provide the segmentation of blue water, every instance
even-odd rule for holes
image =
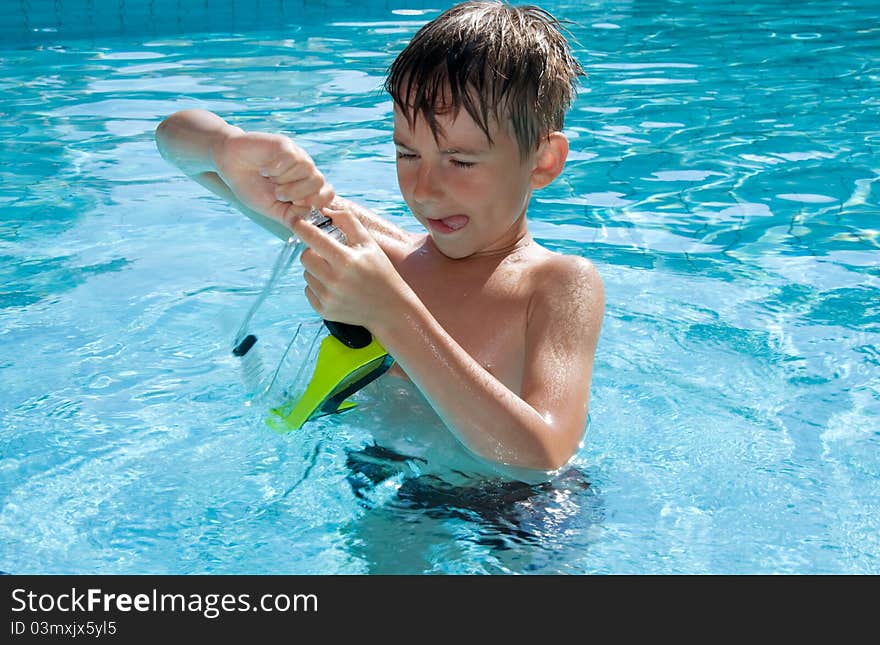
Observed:
[[[577,54],[589,73],[565,127],[573,149],[563,178],[534,196],[530,230],[545,246],[592,259],[605,279],[608,305],[594,373],[590,430],[571,470],[552,485],[525,487],[474,476],[447,478],[458,455],[415,391],[376,388],[375,397],[398,401],[385,416],[367,397],[359,410],[281,436],[266,428],[261,405],[248,405],[239,362],[230,353],[232,336],[272,268],[280,243],[169,166],[156,152],[152,131],[164,116],[186,107],[206,107],[245,128],[289,133],[310,152],[337,190],[415,231],[395,182],[389,101],[380,90],[385,68],[419,25],[449,3],[260,3],[208,3],[31,1],[2,9],[0,36],[0,539],[0,569],[17,573],[880,573],[880,26],[880,11],[873,0],[834,3],[649,1],[547,2],[544,6],[570,21]],[[273,363],[273,336],[283,340],[310,312],[295,270],[262,313],[264,362]]]

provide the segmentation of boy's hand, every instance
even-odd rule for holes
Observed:
[[[296,220],[291,228],[308,247],[300,257],[307,285],[306,296],[317,313],[327,320],[363,326],[375,333],[387,317],[397,315],[400,305],[412,292],[384,252],[356,216],[348,211],[326,208],[322,210],[346,236],[348,245],[341,244],[304,219]]]
[[[324,208],[334,199],[334,189],[325,180],[307,153],[285,136],[262,133],[246,133],[239,130],[222,139],[213,150],[214,162],[218,173],[240,202],[249,209],[279,221],[292,229],[294,220],[308,213],[311,207]]]

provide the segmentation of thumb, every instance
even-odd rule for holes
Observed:
[[[326,207],[322,210],[326,215],[332,219],[334,225],[342,231],[345,235],[349,246],[355,246],[373,243],[373,238],[366,228],[352,211],[343,209],[338,210]]]

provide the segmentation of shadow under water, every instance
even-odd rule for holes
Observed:
[[[578,573],[570,569],[572,549],[583,553],[591,540],[590,529],[604,520],[603,504],[584,471],[570,466],[551,481],[535,484],[505,479],[471,479],[469,484],[451,483],[436,474],[421,474],[418,469],[424,460],[405,456],[373,443],[360,449],[347,451],[348,482],[364,513],[345,528],[350,554],[361,560],[371,574],[463,573]]]

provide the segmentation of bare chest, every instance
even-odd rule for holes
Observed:
[[[518,394],[521,388],[525,349],[525,338],[529,297],[523,276],[516,266],[507,264],[461,265],[417,259],[402,264],[399,268],[400,273],[441,326],[462,348],[488,371]]]

